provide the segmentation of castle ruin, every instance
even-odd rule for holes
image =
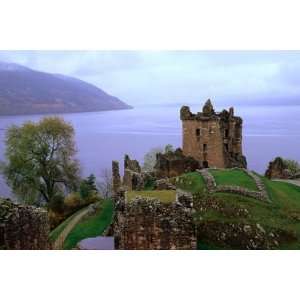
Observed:
[[[182,123],[183,145],[182,143],[183,153],[186,156],[190,156],[200,162],[202,168],[216,167],[219,168],[230,168],[235,167],[246,168],[247,166],[246,158],[242,153],[242,120],[240,117],[234,116],[234,109],[230,107],[229,111],[225,110],[219,113],[215,112],[212,104],[210,100],[207,100],[201,112],[193,114],[188,106],[183,106],[180,112],[180,116]]]

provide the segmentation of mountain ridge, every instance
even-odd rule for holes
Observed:
[[[10,63],[0,62],[0,115],[44,114],[55,113],[63,113],[86,112],[126,109],[132,108],[131,106],[122,101],[118,98],[111,95],[94,85],[77,78],[60,74],[53,74],[34,70],[15,63]]]

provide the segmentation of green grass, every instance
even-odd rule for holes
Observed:
[[[80,222],[76,225],[67,237],[64,243],[64,249],[72,249],[82,240],[86,238],[100,236],[109,225],[111,222],[113,214],[113,202],[108,199],[103,202],[101,206],[94,215],[86,217]]]
[[[273,181],[269,180],[265,177],[261,177],[264,183],[267,188],[269,196],[274,204],[278,205],[280,208],[285,209],[289,209],[292,207],[299,209],[300,209],[300,187],[287,182]]]
[[[60,224],[54,229],[50,232],[49,239],[52,242],[54,242],[74,217],[80,213],[80,212],[86,208],[87,207],[84,207],[73,214]]]
[[[256,184],[255,183],[253,179],[243,171],[238,169],[231,169],[225,170],[227,169],[223,170],[209,170],[209,171],[214,177],[217,185],[225,185],[238,186],[246,188],[250,190],[257,190]]]
[[[205,190],[205,184],[202,176],[197,172],[189,172],[191,173],[187,173],[179,177],[175,183],[178,188],[194,193],[201,192]]]
[[[158,198],[161,202],[168,203],[172,202],[176,200],[176,191],[172,190],[152,190],[154,191],[148,190],[150,191],[128,191],[126,194],[126,196],[128,201],[132,201],[136,196],[148,197],[153,198]]]
[[[281,244],[280,249],[300,249],[300,222],[292,216],[300,216],[300,187],[285,182],[273,181],[261,176],[261,178],[265,185],[271,201],[272,202],[268,203],[258,200],[240,195],[229,193],[217,193],[213,194],[213,198],[220,204],[223,210],[218,211],[212,207],[204,211],[196,212],[195,219],[201,222],[211,221],[227,223],[245,223],[256,225],[257,223],[270,230],[282,230],[296,234],[298,240]],[[256,190],[255,182],[246,174],[239,170],[210,170],[218,183],[216,184],[242,186],[252,190]],[[195,193],[204,190],[204,184],[202,176],[197,173],[190,173],[181,176],[177,181],[177,186],[183,189]],[[198,249],[218,249],[220,245],[214,245],[207,241],[199,241],[198,242]],[[246,216],[237,216],[235,212],[240,209],[246,209],[250,213]]]

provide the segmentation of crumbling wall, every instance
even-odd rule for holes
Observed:
[[[268,168],[265,173],[265,176],[270,179],[278,178],[279,179],[287,179],[291,177],[291,174],[286,165],[281,157],[277,157],[272,161],[270,162]]]
[[[200,167],[199,162],[190,156],[185,156],[180,148],[179,148],[174,151],[170,151],[164,154],[159,152],[156,157],[156,163],[154,167],[155,171],[156,178],[162,178],[169,177],[167,178],[175,177],[179,176],[185,173],[195,171]]]
[[[122,179],[119,172],[119,164],[116,160],[112,162],[112,176],[113,194],[115,195],[121,187],[127,191],[134,190],[141,190],[145,188],[150,183],[155,181],[155,177],[153,172],[146,172],[142,171],[138,161],[136,160],[131,160],[129,156],[125,154],[124,161],[124,175]]]
[[[121,179],[119,169],[119,163],[116,161],[112,161],[112,185],[113,195],[115,195],[117,193],[121,186]]]
[[[258,176],[251,172],[245,169],[240,169],[243,171],[254,180],[255,183],[258,190],[258,191],[248,189],[240,186],[224,185],[217,185],[213,176],[207,169],[202,169],[197,171],[202,175],[206,185],[208,192],[211,193],[220,192],[233,193],[260,200],[270,202],[270,199],[267,192],[264,184],[260,178]]]
[[[12,249],[10,250],[19,249],[49,249],[50,245],[48,241],[48,237],[50,229],[47,212],[43,209],[30,206],[20,205],[15,204],[8,200],[0,199],[0,249]]]
[[[138,161],[136,160],[131,160],[129,156],[125,154],[124,163],[124,170],[123,183],[122,181],[123,187],[127,190],[139,190],[143,188],[144,180],[143,182],[143,177],[141,172],[141,168]]]
[[[123,195],[119,199],[116,204],[115,220],[113,226],[113,230],[116,243],[116,249],[147,249],[151,250],[160,249],[196,249],[196,236],[195,227],[192,214],[191,202],[187,201],[187,197],[181,196],[172,203],[163,203],[157,199],[137,197],[131,201],[127,201]]]

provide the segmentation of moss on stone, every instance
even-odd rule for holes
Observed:
[[[176,191],[172,190],[156,190],[150,191],[129,191],[126,193],[126,197],[128,201],[131,201],[137,197],[149,198],[153,198],[158,199],[162,202],[165,203],[170,203],[176,200]]]

